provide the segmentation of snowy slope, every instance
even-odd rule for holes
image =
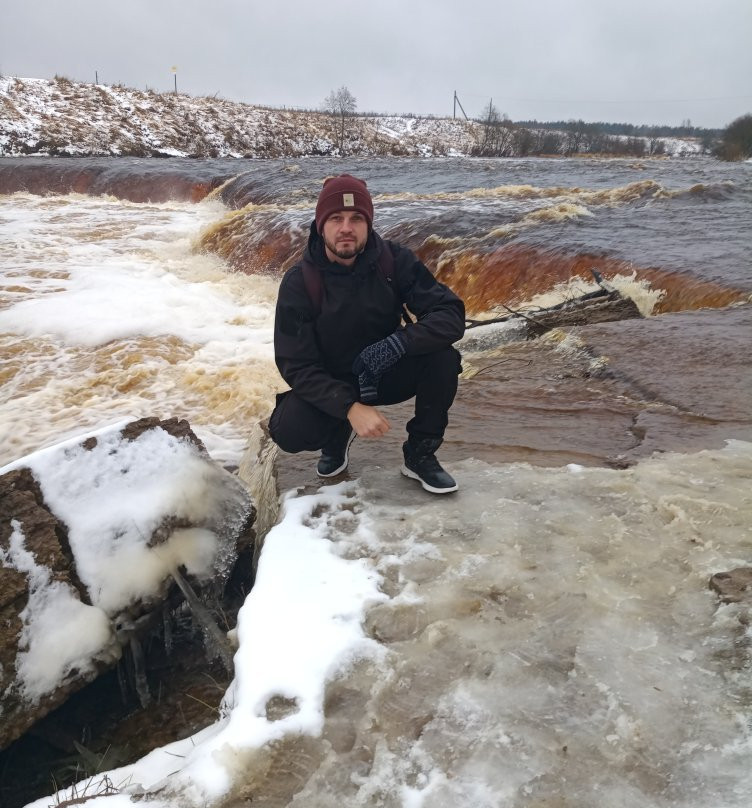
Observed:
[[[0,78],[0,154],[174,156],[213,157],[268,157],[339,154],[340,121],[322,112],[263,108],[216,98],[201,98],[115,86],[80,84],[59,77],[54,80],[5,78]],[[353,117],[346,120],[344,146],[346,153],[420,155],[468,153],[473,146],[476,124],[446,119],[375,117]]]
[[[213,97],[196,97],[116,86],[76,83],[59,76],[53,80],[0,77],[0,155],[102,156],[297,157],[309,155],[414,156],[458,156],[471,154],[483,141],[483,126],[475,122],[448,118],[404,116],[355,116],[346,118],[342,143],[340,119],[318,111],[264,108]],[[684,155],[701,153],[700,143],[663,137],[664,155]],[[515,146],[507,156],[518,153]]]

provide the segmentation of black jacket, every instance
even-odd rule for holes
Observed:
[[[370,233],[365,249],[350,267],[327,261],[322,240],[312,224],[305,258],[321,269],[323,293],[320,312],[311,299],[305,286],[301,265],[297,264],[287,271],[280,285],[276,310],[274,338],[276,364],[283,378],[297,395],[328,414],[344,419],[351,405],[358,400],[358,386],[351,370],[353,362],[363,348],[402,328],[407,336],[407,355],[419,355],[446,348],[463,336],[465,321],[464,304],[449,288],[438,282],[410,250],[392,242],[384,241],[374,232]],[[378,258],[382,249],[391,249],[394,257],[394,278],[399,294],[398,300],[378,266]],[[418,321],[405,327],[400,325],[400,306],[403,302]]]

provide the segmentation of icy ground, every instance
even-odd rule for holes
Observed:
[[[91,796],[116,788],[122,796],[89,799],[90,808],[126,805],[125,795],[150,794],[154,808],[223,805],[376,806],[413,808],[572,805],[584,808],[748,807],[751,803],[748,609],[740,604],[720,605],[708,586],[708,577],[748,560],[750,547],[752,444],[731,441],[724,450],[654,457],[626,470],[490,465],[471,459],[449,466],[462,485],[458,495],[434,498],[390,469],[371,467],[358,480],[322,488],[317,494],[287,498],[280,523],[268,534],[256,584],[240,614],[235,682],[226,695],[224,717],[201,733],[56,797]],[[47,808],[49,797],[32,805]]]

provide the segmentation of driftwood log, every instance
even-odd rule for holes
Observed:
[[[510,314],[487,320],[466,320],[466,329],[492,324],[523,319],[527,328],[527,336],[531,339],[539,336],[555,328],[576,326],[643,317],[632,299],[624,296],[604,280],[596,270],[591,271],[600,288],[595,291],[550,307],[522,312],[503,306]]]

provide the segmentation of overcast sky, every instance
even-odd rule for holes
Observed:
[[[116,83],[162,91],[172,89],[175,75],[179,91],[254,103],[318,108],[329,91],[345,84],[356,97],[359,111],[452,114],[455,89],[468,116],[476,118],[490,101],[512,119],[608,121],[680,125],[687,118],[696,126],[723,127],[741,114],[752,112],[752,0],[360,0],[83,0],[0,0],[0,74],[51,79],[56,73],[77,80]]]

